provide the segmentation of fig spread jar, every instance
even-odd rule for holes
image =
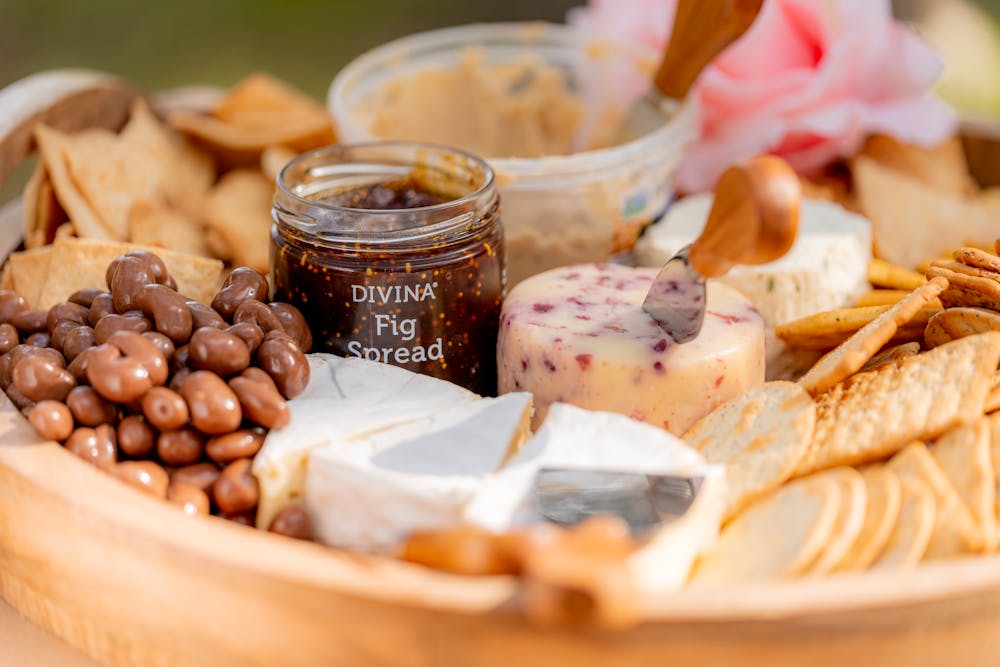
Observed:
[[[288,164],[279,175],[273,213],[271,265],[278,300],[290,302],[302,311],[310,325],[316,350],[382,362],[452,381],[480,394],[496,394],[496,345],[500,310],[505,290],[505,248],[493,172],[482,160],[460,151],[426,144],[388,142],[330,147],[302,155]]]

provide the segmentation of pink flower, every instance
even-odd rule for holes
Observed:
[[[956,129],[952,112],[929,92],[943,66],[935,52],[910,30],[893,20],[889,0],[767,0],[752,29],[707,67],[691,92],[699,111],[699,134],[691,144],[679,171],[679,188],[690,191],[710,189],[724,169],[734,163],[760,153],[780,154],[802,173],[818,170],[835,158],[854,154],[869,133],[887,133],[905,142],[929,146],[940,142]],[[653,43],[664,12],[673,13],[677,0],[594,1],[586,11],[596,25],[607,25],[611,35]]]
[[[757,21],[742,38],[723,53],[705,71],[693,91],[700,110],[700,134],[687,153],[678,178],[682,190],[710,189],[723,170],[733,163],[763,152],[779,154],[800,172],[816,171],[837,157],[854,154],[869,133],[887,133],[907,142],[930,146],[943,140],[956,128],[952,112],[928,92],[943,67],[934,51],[909,30],[893,20],[888,0],[767,0]]]
[[[584,101],[584,115],[574,145],[577,151],[604,145],[613,140],[622,117],[649,89],[651,84],[650,71],[658,62],[657,58],[669,38],[676,7],[676,0],[591,0],[587,6],[570,9],[566,22],[585,35],[625,45],[632,51],[628,54],[613,50],[603,51],[598,58],[583,57],[579,74],[581,85],[580,91]],[[645,67],[639,65],[635,57],[637,51],[647,56]]]
[[[654,52],[661,52],[669,38],[676,9],[676,0],[592,0],[587,6],[570,9],[566,22],[589,33],[599,34],[629,42],[638,42]]]

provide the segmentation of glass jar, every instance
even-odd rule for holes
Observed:
[[[302,311],[311,327],[315,350],[387,363],[447,380],[484,395],[496,394],[496,340],[506,280],[504,238],[493,172],[486,163],[470,154],[438,146],[403,141],[335,146],[307,153],[290,162],[280,173],[274,202],[271,261],[277,300],[290,302]],[[398,195],[392,202],[380,197],[387,189]],[[389,208],[410,203],[415,207]]]

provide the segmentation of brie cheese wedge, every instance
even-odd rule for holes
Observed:
[[[291,419],[286,427],[270,431],[261,450],[254,459],[252,470],[260,486],[257,527],[266,528],[276,513],[285,506],[301,499],[309,455],[313,449],[327,445],[350,443],[379,432],[420,420],[427,420],[439,411],[481,400],[478,395],[450,382],[414,373],[401,368],[357,358],[343,358],[328,354],[312,354],[308,356],[311,372],[309,385],[301,395],[288,402]]]
[[[670,591],[683,585],[698,554],[710,545],[717,536],[723,513],[725,484],[723,468],[707,464],[699,454],[678,438],[661,429],[615,413],[590,411],[559,402],[552,406],[540,430],[502,470],[488,479],[465,509],[464,520],[492,532],[504,532],[544,521],[536,506],[533,493],[535,476],[542,467],[597,469],[705,477],[696,500],[682,517],[657,529],[651,538],[629,561],[637,583],[646,591]]]
[[[486,398],[450,406],[429,417],[393,427],[350,442],[329,444],[311,452],[304,491],[305,505],[318,540],[331,546],[368,551],[388,551],[415,530],[451,528],[459,523],[465,505],[478,490],[486,477],[497,471],[530,435],[532,398],[530,393],[514,393],[495,398]]]

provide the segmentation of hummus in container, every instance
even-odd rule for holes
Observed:
[[[327,97],[338,135],[343,142],[402,139],[450,145],[485,156],[496,173],[507,240],[509,286],[547,269],[572,263],[602,261],[631,248],[642,229],[663,213],[672,193],[673,177],[685,143],[694,132],[693,115],[687,105],[675,105],[653,94],[646,94],[630,113],[626,94],[618,94],[623,81],[641,85],[650,78],[657,55],[634,46],[598,40],[567,26],[539,23],[475,24],[422,33],[385,44],[359,57],[337,75]]]

